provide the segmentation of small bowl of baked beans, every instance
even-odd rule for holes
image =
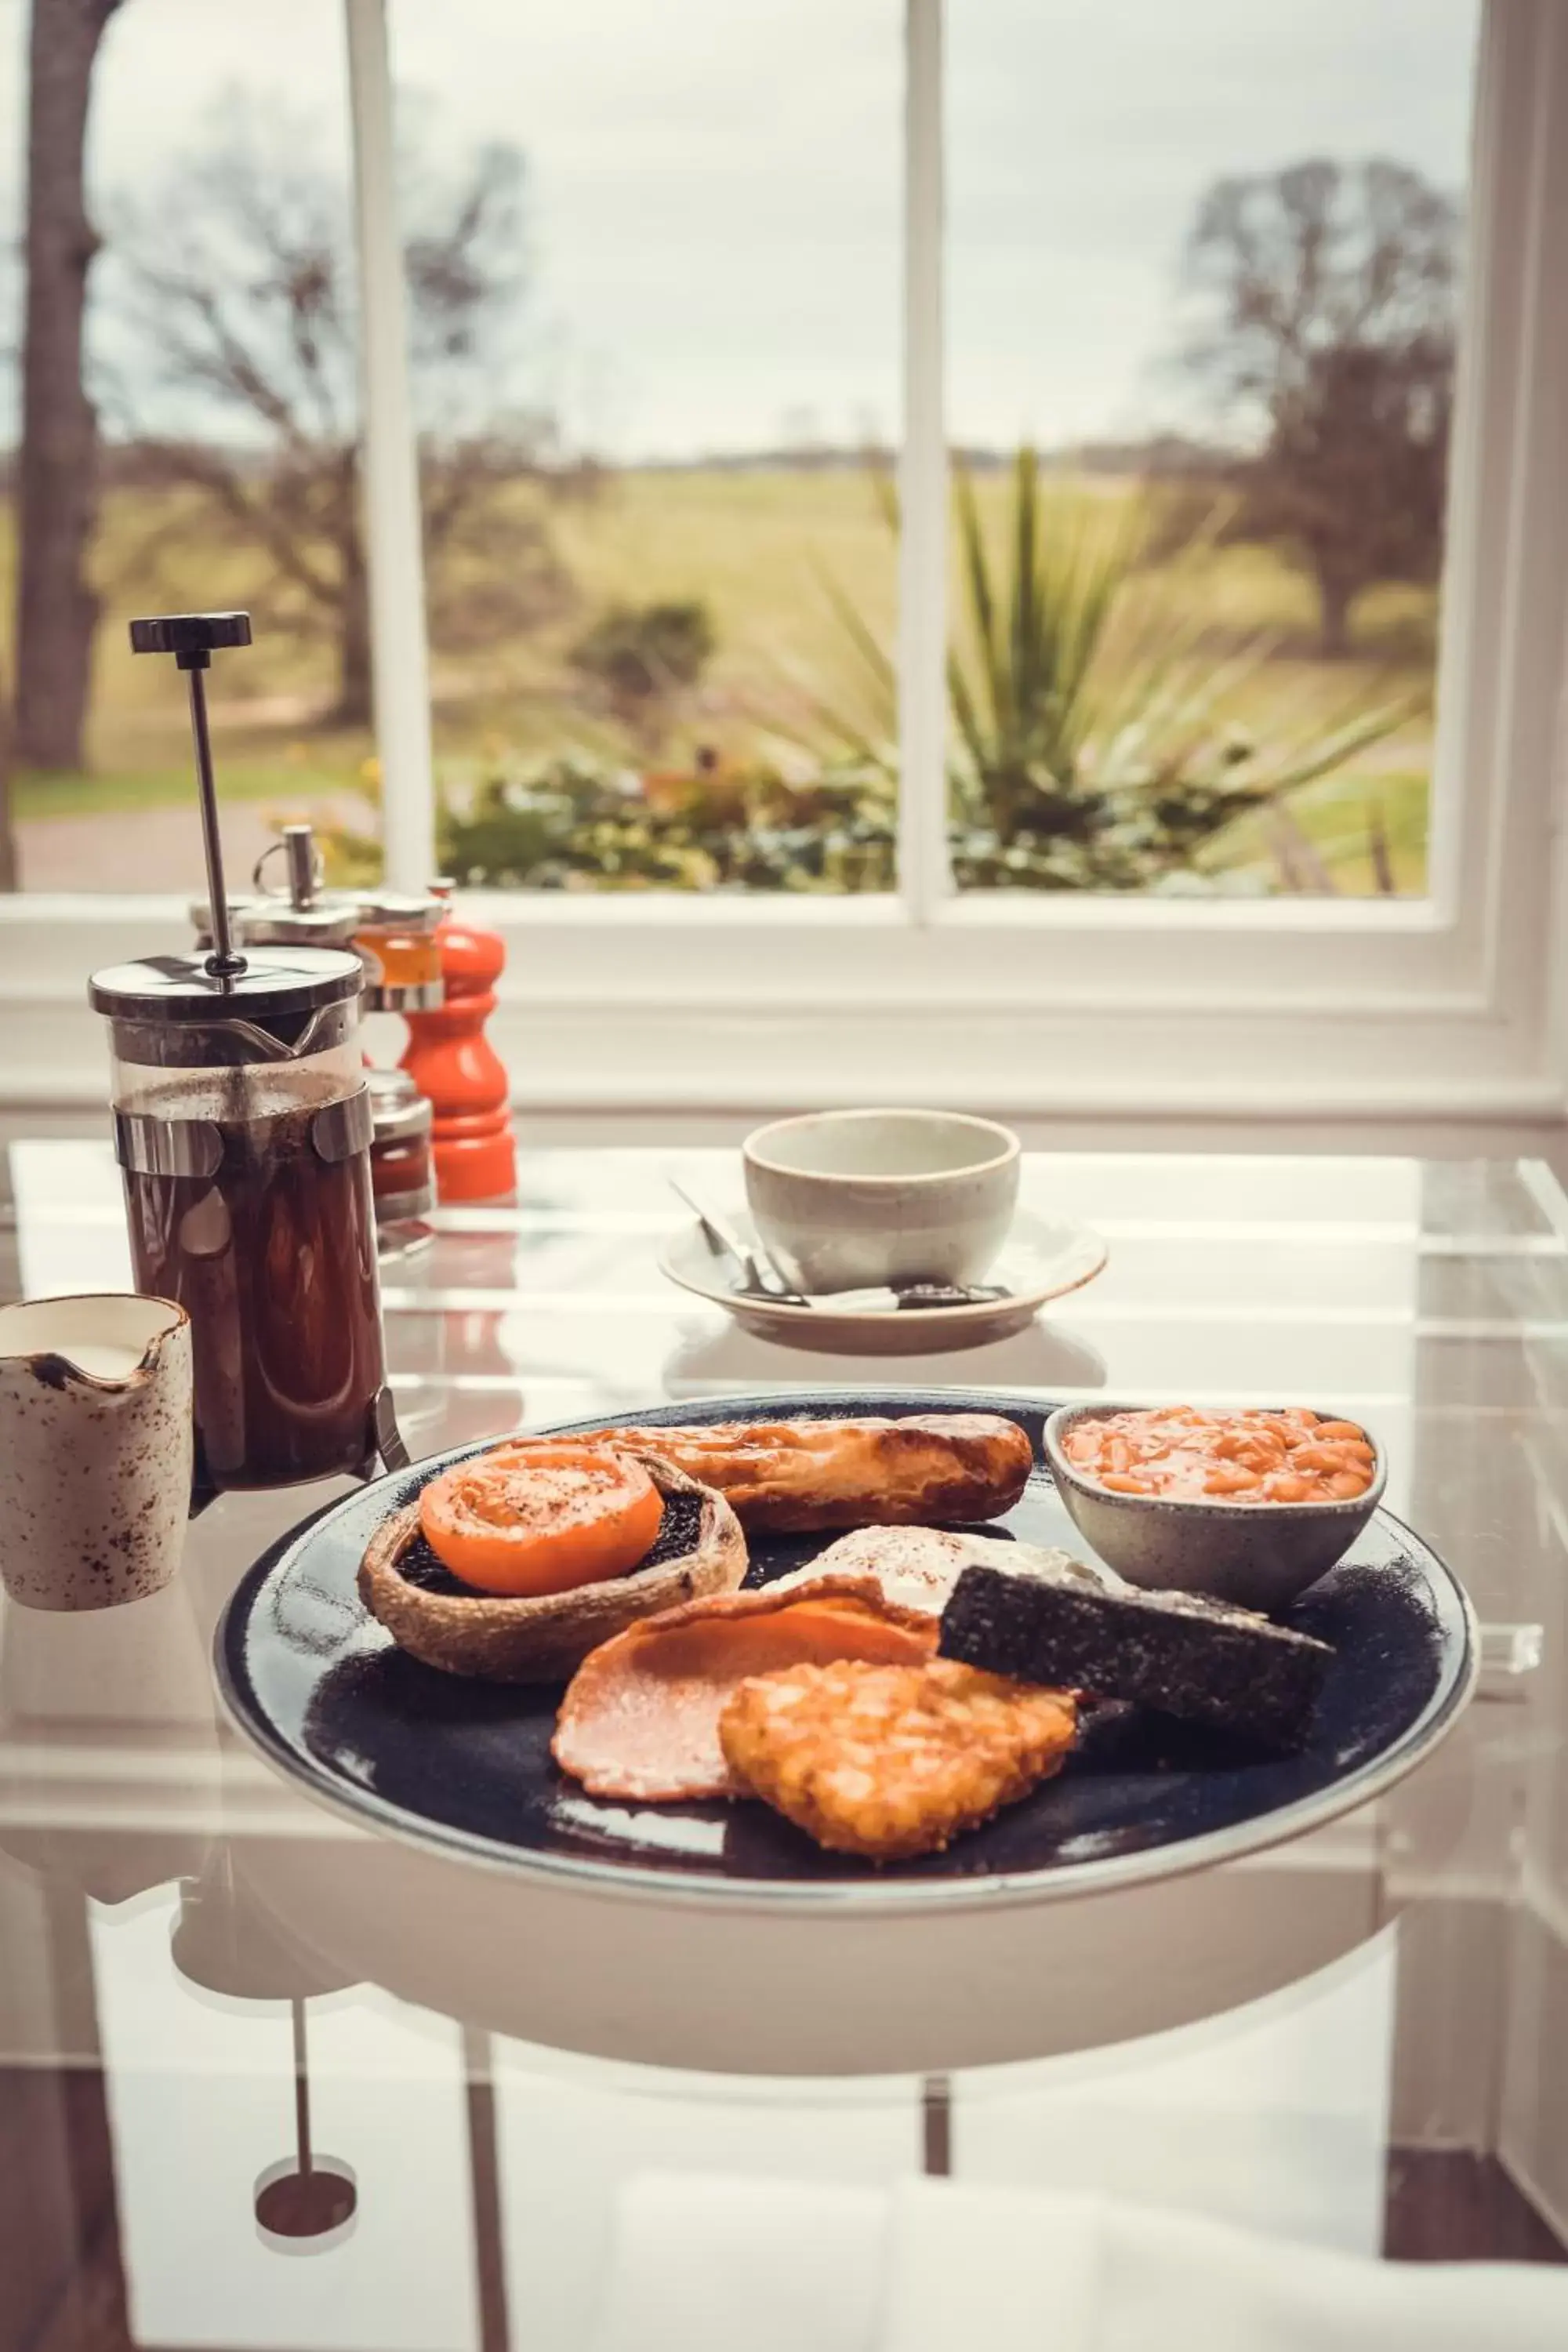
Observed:
[[[1148,1588],[1201,1592],[1267,1612],[1285,1606],[1335,1565],[1370,1519],[1384,1488],[1385,1465],[1381,1447],[1361,1423],[1344,1415],[1295,1405],[1269,1410],[1095,1406],[1062,1407],[1046,1422],[1044,1448],[1061,1498],[1079,1532],[1103,1561],[1131,1582]]]

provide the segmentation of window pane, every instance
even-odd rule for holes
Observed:
[[[898,428],[900,39],[899,0],[684,0],[674,13],[631,0],[582,0],[571,10],[501,0],[393,0],[405,233],[410,238],[444,863],[465,879],[531,887],[888,888],[892,879],[891,646],[896,563],[889,448]]]
[[[949,11],[949,405],[955,457],[952,769],[958,874],[963,887],[1422,894],[1426,890],[1438,576],[1476,13],[1475,0],[1316,0],[1310,8],[1224,0],[955,0]]]
[[[30,712],[14,793],[23,887],[113,891],[199,887],[203,874],[184,685],[169,662],[130,656],[125,621],[135,613],[245,606],[254,614],[254,649],[218,656],[210,686],[230,877],[239,885],[280,818],[306,813],[375,832],[376,812],[363,772],[372,748],[363,698],[340,673],[356,524],[351,501],[357,407],[343,34],[340,11],[313,0],[254,0],[244,9],[215,9],[205,0],[137,0],[112,16],[92,72],[87,178],[89,212],[105,243],[89,275],[85,371],[101,436],[95,491],[83,509],[86,581],[98,602],[82,724],[53,681],[73,668],[58,615],[32,637],[31,674],[47,677]],[[7,244],[23,235],[26,9],[12,5],[2,18]],[[14,461],[7,501],[5,674],[16,675],[16,488],[28,454]],[[54,578],[71,517],[58,496],[42,501],[37,538],[44,574]],[[12,350],[21,341],[20,268],[4,282]],[[16,368],[5,387],[13,437],[22,410]]]

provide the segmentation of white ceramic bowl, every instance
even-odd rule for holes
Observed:
[[[1207,1498],[1115,1493],[1079,1471],[1066,1455],[1065,1442],[1075,1423],[1145,1408],[1098,1402],[1058,1408],[1044,1423],[1043,1448],[1060,1498],[1079,1531],[1101,1559],[1130,1582],[1150,1589],[1192,1591],[1268,1613],[1286,1608],[1337,1563],[1373,1517],[1386,1484],[1386,1459],[1382,1446],[1369,1431],[1375,1456],[1372,1483],[1362,1495],[1350,1499],[1253,1505]]]
[[[1014,1215],[1019,1181],[1020,1145],[1015,1133],[995,1122],[962,1114],[912,1109],[869,1109],[822,1113],[776,1121],[752,1133],[742,1148],[748,1203],[764,1245],[793,1286],[813,1295],[864,1286],[924,1282],[965,1284],[982,1281],[1005,1241]]]

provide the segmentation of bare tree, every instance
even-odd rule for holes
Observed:
[[[113,243],[115,299],[104,346],[143,478],[186,485],[199,493],[198,514],[178,513],[162,535],[195,533],[216,514],[229,541],[249,548],[262,566],[250,598],[277,626],[330,635],[336,648],[335,722],[363,724],[371,713],[367,581],[359,483],[359,393],[354,271],[344,188],[286,114],[229,103],[210,143],[176,164],[153,203],[122,207]],[[405,247],[433,636],[469,646],[510,635],[561,604],[566,580],[536,506],[510,495],[521,481],[551,478],[549,420],[508,400],[512,332],[524,287],[523,161],[513,147],[481,149],[455,185],[443,184],[410,157],[405,181],[415,225]]]
[[[25,308],[21,436],[17,477],[18,550],[16,748],[19,759],[48,769],[80,767],[97,604],[86,571],[96,509],[97,421],[83,383],[82,341],[88,275],[100,244],[85,208],[83,162],[93,65],[100,41],[119,0],[34,0],[30,31]]]
[[[1236,467],[1243,530],[1284,542],[1312,577],[1319,599],[1322,651],[1334,656],[1347,650],[1350,606],[1361,589],[1380,579],[1434,580],[1440,565],[1454,361],[1459,217],[1455,203],[1405,166],[1378,159],[1352,168],[1317,158],[1271,174],[1219,180],[1202,200],[1188,247],[1187,276],[1205,319],[1189,359],[1215,387],[1226,420],[1258,445]]]
[[[711,613],[700,599],[662,599],[641,604],[616,602],[607,606],[570,652],[570,659],[591,698],[620,723],[649,756],[662,745],[681,699],[693,689],[712,655],[716,642]]]

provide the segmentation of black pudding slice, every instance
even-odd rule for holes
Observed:
[[[644,1559],[637,1564],[638,1570],[657,1566],[693,1551],[699,1539],[702,1497],[690,1495],[677,1495],[664,1497],[662,1520],[655,1542]],[[433,1594],[468,1599],[489,1599],[504,1597],[483,1593],[454,1576],[439,1559],[421,1531],[399,1557],[396,1568],[406,1582]]]
[[[1101,1590],[1092,1579],[1056,1580],[977,1564],[962,1571],[941,1621],[940,1654],[987,1671],[1037,1684],[1079,1688],[1226,1729],[1283,1749],[1304,1742],[1333,1652],[1330,1645],[1205,1596],[1140,1590],[1111,1578]]]

